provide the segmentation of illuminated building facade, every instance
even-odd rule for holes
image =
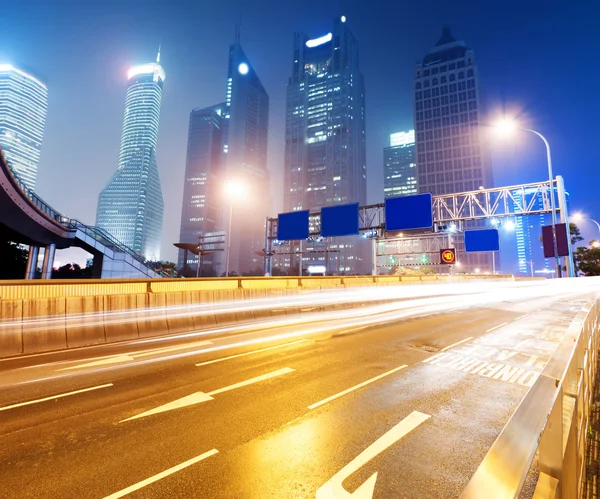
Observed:
[[[415,133],[413,129],[412,131],[395,133],[390,135],[390,146],[384,149],[384,196],[385,198],[418,193],[417,180],[417,173],[415,155]]]
[[[287,90],[284,187],[284,211],[292,211],[310,209],[331,205],[356,202],[366,205],[365,101],[364,81],[359,64],[359,53],[357,40],[348,28],[345,17],[335,19],[332,32],[314,39],[300,33],[294,35],[292,75],[288,80]],[[356,236],[333,242],[340,252],[330,254],[330,271],[335,269],[335,273],[353,273],[365,271],[364,252],[355,247]]]
[[[229,47],[229,59],[225,103],[193,111],[190,120],[180,242],[197,244],[201,235],[228,232],[231,213],[231,242],[229,258],[229,272],[241,275],[263,272],[263,258],[258,254],[264,247],[265,221],[270,212],[269,178],[267,167],[267,153],[269,98],[254,68],[240,45],[238,31],[235,43]],[[225,251],[206,258],[207,265],[211,264],[220,273],[225,272]],[[228,198],[225,187],[229,183],[240,184],[243,193],[234,199]],[[187,259],[189,267],[197,263],[196,257],[190,254]],[[179,252],[179,267],[183,268],[184,251]]]
[[[155,261],[160,259],[160,250],[164,205],[156,161],[156,152],[163,84],[165,79],[165,73],[160,64],[160,51],[156,62],[133,67],[128,71],[128,83],[122,132],[118,168],[99,195],[96,220],[96,225],[148,259]]]
[[[418,181],[419,192],[438,195],[477,190],[481,187],[488,188],[493,186],[491,158],[486,146],[484,133],[480,125],[483,111],[478,72],[474,52],[452,36],[449,27],[445,25],[442,35],[436,44],[416,67],[414,85],[414,109]],[[466,272],[474,272],[476,268],[483,272],[492,271],[492,260],[490,254],[476,253],[464,254],[464,244],[457,237],[458,258]],[[483,222],[468,222],[463,225],[465,229],[484,228]]]
[[[34,77],[19,69],[7,64],[1,64],[0,69],[0,145],[4,152],[8,165],[17,176],[29,189],[34,190],[35,186],[47,112],[48,92],[46,85]]]
[[[219,192],[221,169],[223,165],[223,146],[222,137],[223,111],[226,103],[216,106],[194,109],[190,114],[185,175],[181,224],[179,241],[194,244],[198,243],[200,237],[214,232],[219,225]],[[186,264],[195,271],[198,264],[198,257],[188,251],[188,261],[184,263],[185,251],[179,250],[178,268],[183,269]],[[210,254],[203,259],[203,263],[215,269],[215,254]]]

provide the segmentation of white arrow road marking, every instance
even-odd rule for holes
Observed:
[[[199,346],[203,346],[211,344],[213,343],[210,341],[201,341],[190,344],[180,345],[169,347],[165,347],[139,353],[132,353],[125,355],[114,356],[69,367],[60,369],[57,371],[62,371],[94,367],[113,364],[132,361],[139,358],[175,351],[193,348]]]
[[[29,405],[42,402],[56,399],[87,392],[99,389],[108,387],[113,386],[112,382],[107,384],[92,387],[64,393],[43,398],[35,400],[24,402],[2,407],[0,407],[0,411],[3,411],[15,408]]]
[[[104,499],[118,499],[133,492],[170,475],[218,453],[219,450],[213,449],[209,451],[182,463],[166,470],[129,487],[105,497]]]
[[[370,499],[373,497],[374,489],[377,478],[377,471],[353,493],[347,492],[342,485],[343,481],[369,461],[398,441],[432,416],[416,411],[414,411],[398,424],[382,436],[361,453],[337,473],[327,482],[318,489],[316,495],[316,499]]]
[[[214,395],[235,389],[295,371],[296,370],[287,367],[268,373],[219,389],[207,393],[201,392],[197,392],[161,406],[120,421],[123,422],[141,418],[152,415],[176,409],[193,405],[212,400]]]

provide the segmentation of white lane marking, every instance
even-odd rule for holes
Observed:
[[[525,314],[521,316],[520,316],[513,320],[516,321],[517,321],[524,318],[529,316],[531,314]]]
[[[440,350],[442,352],[444,352],[454,347],[466,342],[467,342],[474,338],[473,337],[469,337],[459,341],[447,346]]]
[[[207,394],[210,396],[214,395],[235,389],[252,384],[275,377],[293,372],[296,370],[287,367],[281,369],[240,382],[223,388],[212,391]]]
[[[279,376],[288,373],[294,372],[296,370],[287,367],[268,373],[231,385],[207,393],[203,392],[196,392],[192,394],[133,416],[120,421],[123,422],[137,419],[189,406],[212,400],[214,395],[235,389]]]
[[[349,493],[343,488],[342,484],[345,479],[379,454],[391,446],[432,416],[414,411],[368,447],[324,484],[317,490],[316,499],[344,499],[348,498],[357,499],[372,499],[378,472],[376,472],[353,493]]]
[[[486,329],[486,333],[488,333],[500,328],[508,324],[508,322],[504,322],[491,328],[487,330]]]
[[[105,497],[104,499],[117,499],[129,494],[146,486],[181,470],[218,453],[218,450],[213,449],[202,454],[182,463],[135,484],[110,495]]]
[[[370,379],[338,393],[316,403],[309,406],[308,405],[308,409],[314,409],[323,405],[333,400],[343,396],[349,393],[385,377],[407,367],[407,365],[403,365]]]
[[[305,342],[307,342],[310,340],[304,339],[290,342],[284,344],[260,349],[249,352],[244,353],[221,358],[213,360],[195,364],[197,366],[203,366],[224,361],[232,359],[246,356],[271,350]]]
[[[148,356],[170,352],[175,351],[189,349],[194,348],[198,346],[203,346],[207,345],[212,344],[212,341],[202,341],[188,344],[169,347],[165,347],[140,353],[134,353],[132,354],[135,358]]]
[[[59,369],[56,371],[65,371],[84,368],[101,366],[115,364],[125,362],[133,361],[135,359],[128,355],[122,355],[120,356],[110,357],[86,363]]]
[[[53,400],[81,393],[83,393],[108,387],[113,386],[112,382],[107,384],[92,387],[64,393],[35,400],[24,402],[2,407],[0,407],[0,411],[3,411],[15,408],[34,404],[46,401]]]
[[[59,369],[56,371],[63,371],[108,365],[133,361],[139,358],[182,350],[194,348],[198,346],[204,346],[212,344],[212,341],[202,341],[194,343],[169,347],[165,347],[148,351],[144,351],[139,353],[133,352],[128,354],[109,357],[98,360]]]

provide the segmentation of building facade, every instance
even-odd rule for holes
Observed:
[[[386,198],[414,194],[418,193],[416,161],[415,156],[415,133],[413,129],[412,131],[395,133],[390,135],[390,146],[384,149],[384,197]]]
[[[165,79],[165,72],[160,66],[160,52],[156,62],[133,67],[129,71],[118,168],[99,195],[96,220],[96,225],[148,259],[155,261],[159,260],[164,206],[156,159],[156,152],[163,84]]]
[[[213,107],[195,109],[190,113],[186,162],[180,235],[179,241],[194,244],[199,243],[199,238],[215,232],[220,225],[220,206],[218,194],[221,181],[223,162],[223,144],[222,137],[223,111],[225,103]],[[179,250],[178,267],[185,271],[185,266],[190,274],[189,269],[193,270],[192,275],[196,271],[198,263],[198,256],[188,252],[187,263],[184,259],[185,251]],[[207,266],[216,271],[216,261],[214,253],[203,258],[203,267]]]
[[[35,189],[38,167],[40,157],[48,105],[48,91],[46,85],[36,78],[21,70],[10,65],[0,65],[0,145],[4,152],[8,165],[21,181],[31,190]]]
[[[346,17],[335,19],[332,32],[313,39],[299,32],[294,35],[292,74],[287,85],[284,188],[284,211],[294,211],[319,208],[324,206],[357,202],[366,205],[365,93],[363,76],[360,70],[358,42],[346,24]],[[333,241],[328,248],[337,251],[328,255],[330,272],[351,273],[364,272],[370,265],[364,260],[369,253],[359,249],[361,245],[357,236]],[[322,255],[311,260],[324,260]]]
[[[436,44],[416,67],[414,86],[414,115],[415,121],[418,182],[419,192],[436,195],[477,190],[481,187],[488,188],[493,186],[491,159],[481,124],[483,111],[480,91],[478,70],[473,50],[467,48],[464,42],[456,40],[451,33],[449,27],[445,26],[441,37]],[[480,271],[485,272],[492,270],[492,257],[488,254],[464,254],[461,238],[457,238],[457,247],[462,268],[468,272]],[[483,228],[483,222],[466,222],[463,228],[472,229]]]
[[[263,258],[258,254],[264,247],[266,217],[270,214],[269,178],[267,164],[269,98],[254,68],[242,48],[236,35],[236,42],[230,46],[225,103],[193,111],[190,122],[180,242],[198,244],[200,236],[225,232],[230,243],[228,251],[216,253],[205,259],[220,273],[225,273],[229,258],[229,272],[241,275],[263,272]],[[236,184],[238,192],[234,195],[228,194],[227,184]],[[188,266],[198,262],[191,253],[188,257]],[[180,250],[178,266],[183,267],[184,252]]]
[[[267,158],[269,106],[269,97],[260,80],[256,71],[240,45],[238,36],[237,42],[230,46],[226,95],[226,106],[224,112],[223,142],[224,164],[223,183],[219,194],[223,198],[221,211],[222,230],[228,231],[231,226],[231,237],[229,251],[229,270],[240,274],[263,273],[263,258],[258,254],[265,246],[265,221],[271,210],[271,197],[269,193],[269,176],[267,166]],[[239,185],[243,193],[234,195],[228,194],[227,184],[232,183]]]

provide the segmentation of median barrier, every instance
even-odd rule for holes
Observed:
[[[67,347],[71,348],[103,343],[107,342],[104,329],[104,323],[102,319],[105,308],[104,304],[105,300],[105,296],[69,296],[65,298],[66,305],[65,310],[66,316],[77,315],[79,318],[67,327]]]
[[[23,300],[2,300],[0,303],[0,312],[2,320],[0,323],[0,357],[18,355],[23,353],[23,328],[22,324]]]
[[[37,327],[27,328],[26,332],[23,336],[23,353],[33,353],[51,350],[67,349],[66,301],[65,297],[59,298],[53,297],[22,301],[22,316],[24,320],[40,317],[53,317],[52,325],[47,325],[42,323]]]
[[[236,306],[236,302],[243,303],[247,300],[258,298],[273,298],[300,295],[304,292],[329,289],[394,285],[439,280],[461,280],[461,276],[423,276],[374,276],[318,277],[195,279],[143,279],[119,282],[115,281],[90,280],[74,282],[70,281],[53,281],[49,284],[31,284],[27,281],[6,281],[0,284],[0,310],[2,322],[9,325],[0,329],[0,357],[119,341],[188,331],[220,324],[231,324],[250,321],[259,318],[297,314],[311,311],[344,309],[363,305],[359,303],[338,303],[329,305],[295,306],[249,311]],[[34,318],[51,320],[51,327],[44,329],[29,323],[25,328],[20,321]],[[215,313],[214,308],[217,303],[232,302],[231,310]],[[190,312],[195,304],[208,305],[208,313],[196,314]],[[30,297],[25,299],[6,299],[20,294]],[[480,279],[501,277],[497,276],[479,276]],[[60,290],[66,296],[56,296]],[[32,292],[38,285],[40,292]]]
[[[137,314],[128,315],[129,320],[120,322],[107,320],[104,326],[104,333],[106,338],[106,342],[113,342],[139,338],[138,321],[132,320]],[[107,295],[105,299],[106,312],[129,311],[136,311],[138,307],[138,295],[133,294],[127,295]]]

